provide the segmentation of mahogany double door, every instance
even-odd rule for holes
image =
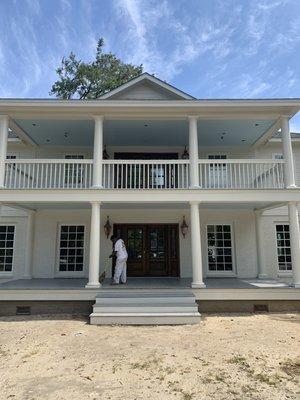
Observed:
[[[135,277],[141,277],[145,276],[154,277],[175,277],[179,276],[179,241],[178,224],[115,224],[113,232],[124,240],[128,252],[127,271],[128,276]]]

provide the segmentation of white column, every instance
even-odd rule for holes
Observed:
[[[190,116],[188,117],[189,123],[189,148],[190,170],[190,188],[199,188],[199,170],[198,161],[199,157],[198,150],[198,145],[197,122],[197,117],[195,116]]]
[[[93,187],[96,188],[102,188],[102,173],[103,151],[103,120],[104,120],[103,116],[94,116],[95,123],[94,130],[94,139],[93,162]]]
[[[26,230],[26,243],[25,264],[25,269],[23,278],[26,279],[32,279],[32,271],[33,259],[34,237],[34,229],[35,215],[35,211],[32,210],[28,211]]]
[[[89,278],[88,282],[86,286],[88,288],[97,288],[101,287],[99,280],[99,275],[100,253],[100,222],[101,224],[100,217],[100,202],[92,202],[91,222],[90,235],[90,244],[89,267]]]
[[[199,208],[199,202],[190,202],[190,215],[191,237],[192,264],[193,277],[191,286],[194,288],[202,288],[206,286],[203,281],[202,260],[201,237],[200,221]]]
[[[295,180],[294,164],[292,146],[290,131],[289,126],[289,121],[288,117],[281,117],[281,129],[283,149],[283,154],[285,161],[284,170],[285,188],[291,188],[296,187]]]
[[[7,152],[7,147],[8,131],[9,121],[8,116],[4,115],[0,115],[0,188],[4,188],[5,178],[5,163]]]
[[[262,211],[260,210],[254,210],[255,218],[256,243],[257,251],[258,278],[261,279],[266,279],[267,277],[266,265],[265,263],[264,256],[263,235],[262,230],[263,226],[262,221]]]
[[[290,235],[291,257],[292,261],[293,277],[293,282],[295,287],[300,288],[300,233],[297,204],[298,203],[292,202],[288,204],[289,217]]]

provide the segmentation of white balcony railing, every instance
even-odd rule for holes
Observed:
[[[235,160],[233,159],[217,160],[199,160],[199,183],[201,188],[206,189],[271,189],[284,188],[284,160],[267,160],[245,159]]]
[[[146,160],[105,160],[103,166],[103,187],[109,189],[115,188],[118,189],[185,189],[189,187],[189,160]]]
[[[93,160],[63,159],[10,159],[6,161],[5,174],[5,187],[11,189],[87,189],[92,188],[93,176]],[[104,189],[188,189],[190,185],[190,169],[189,160],[103,160],[102,183]],[[284,188],[284,160],[257,160],[253,159],[233,160],[206,160],[198,161],[199,175],[199,187],[203,189],[275,189]]]
[[[93,160],[49,159],[10,159],[6,161],[5,187],[13,189],[89,189],[92,185],[92,178]]]

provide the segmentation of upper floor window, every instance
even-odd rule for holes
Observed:
[[[277,160],[281,160],[285,158],[284,157],[283,154],[279,153],[275,153],[274,155],[273,153],[273,159]]]

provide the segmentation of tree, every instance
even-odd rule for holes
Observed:
[[[69,99],[73,98],[86,99],[95,99],[139,75],[143,72],[143,68],[142,64],[138,66],[130,64],[126,64],[113,54],[103,52],[104,41],[101,37],[97,43],[96,58],[93,62],[86,62],[77,59],[72,51],[68,57],[62,59],[61,66],[55,70],[59,78],[53,85],[49,94],[61,99]]]

